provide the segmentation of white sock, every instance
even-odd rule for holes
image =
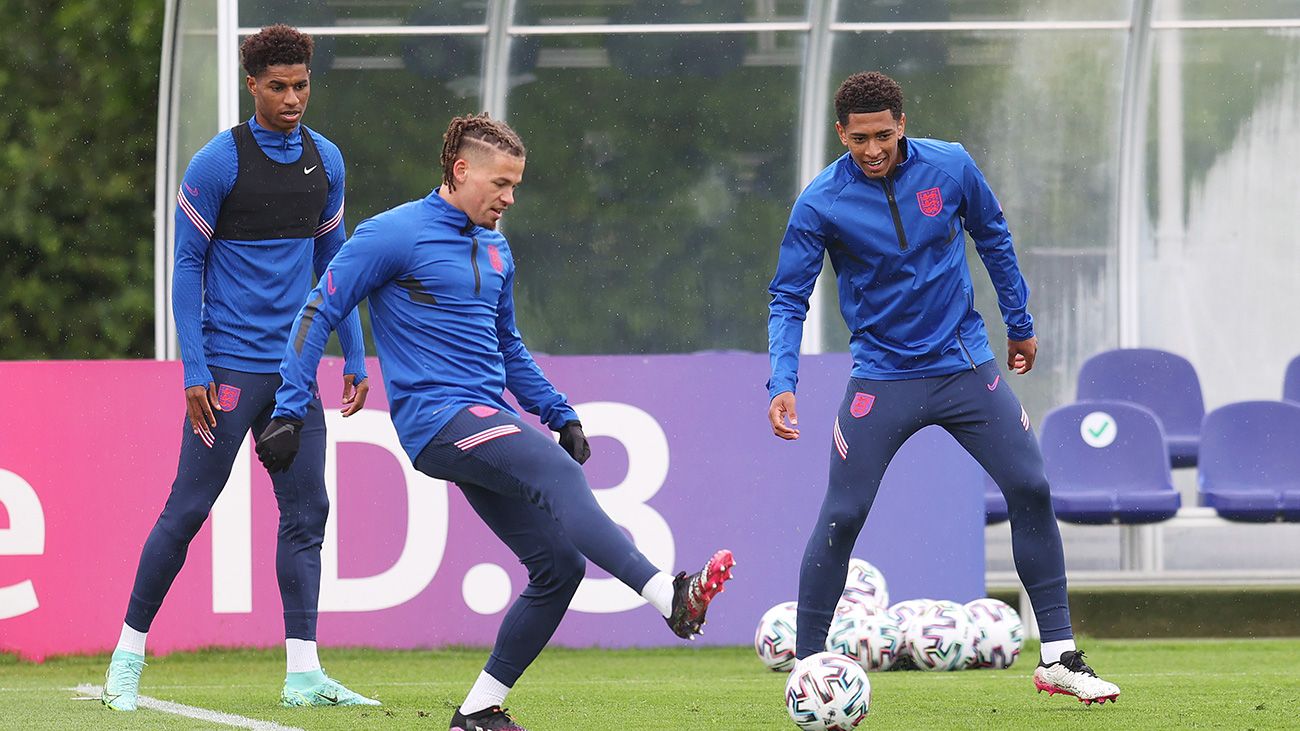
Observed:
[[[121,650],[144,656],[145,650],[147,632],[140,632],[132,628],[124,622],[116,648],[117,650]]]
[[[1072,639],[1047,642],[1042,643],[1041,648],[1041,658],[1043,663],[1049,665],[1059,661],[1061,656],[1064,652],[1077,650],[1074,640]]]
[[[321,668],[317,652],[317,643],[313,641],[289,638],[286,642],[287,673],[314,671]]]
[[[652,576],[639,593],[666,618],[671,617],[672,603],[674,594],[673,577],[663,572],[659,572]]]
[[[481,671],[480,675],[470,691],[460,709],[461,714],[469,715],[493,706],[501,706],[511,688],[506,686],[485,671]]]

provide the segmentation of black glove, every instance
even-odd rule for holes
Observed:
[[[299,449],[303,420],[278,417],[272,420],[257,439],[256,450],[258,457],[268,472],[273,473],[288,471]]]
[[[566,422],[558,431],[560,446],[576,461],[580,464],[584,464],[589,458],[591,453],[589,445],[584,433],[580,422],[576,420]]]

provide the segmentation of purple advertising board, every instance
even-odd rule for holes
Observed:
[[[768,358],[758,354],[710,353],[694,355],[543,357],[538,361],[578,411],[593,446],[585,474],[603,506],[654,563],[671,570],[694,570],[717,548],[731,548],[737,557],[736,578],[711,609],[705,643],[734,645],[751,643],[758,619],[769,606],[796,598],[800,557],[823,496],[832,448],[832,423],[846,385],[849,363],[845,354],[803,357],[798,404],[802,437],[793,443],[776,439],[766,421]],[[117,637],[142,543],[165,500],[175,471],[183,413],[180,365],[174,362],[62,362],[0,362],[0,380],[17,385],[0,428],[0,650],[38,659],[51,654],[108,650]],[[523,567],[472,512],[456,488],[416,473],[396,442],[377,362],[370,363],[374,384],[367,410],[345,420],[337,414],[342,362],[328,358],[320,371],[321,392],[330,413],[326,473],[333,506],[322,557],[320,641],[324,646],[433,647],[451,644],[490,645],[506,607],[527,581]],[[893,601],[924,596],[965,601],[983,595],[983,474],[947,434],[933,427],[914,435],[894,460],[854,553],[882,569]],[[274,646],[283,640],[281,613],[274,572],[276,509],[269,482],[246,441],[212,517],[192,545],[188,559],[150,633],[150,649],[159,652],[215,645]],[[653,646],[679,643],[641,598],[592,566],[553,642],[573,646]]]

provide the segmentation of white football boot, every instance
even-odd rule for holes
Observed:
[[[1119,687],[1098,677],[1091,667],[1083,662],[1084,653],[1080,651],[1065,651],[1058,662],[1047,664],[1040,662],[1033,675],[1034,683],[1038,692],[1046,691],[1051,695],[1061,693],[1073,696],[1088,705],[1094,703],[1116,702],[1121,691]]]

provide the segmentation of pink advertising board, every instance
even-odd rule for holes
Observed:
[[[824,491],[834,414],[845,387],[849,364],[844,354],[803,358],[799,399],[802,439],[790,444],[773,438],[766,422],[767,357],[759,354],[714,353],[653,356],[542,357],[542,367],[580,412],[594,452],[584,469],[603,506],[656,564],[692,571],[717,547],[732,548],[738,559],[737,578],[711,611],[707,643],[747,644],[764,609],[796,596],[799,557]],[[9,395],[0,425],[0,650],[31,658],[109,650],[118,634],[142,543],[167,497],[174,476],[183,421],[181,370],[176,362],[124,361],[0,362],[0,379]],[[396,442],[377,361],[369,363],[374,385],[366,411],[345,420],[337,415],[342,362],[327,359],[320,372],[321,391],[330,412],[327,481],[333,504],[324,552],[319,639],[323,645],[401,648],[491,644],[504,609],[526,582],[526,572],[471,511],[456,488],[416,473]],[[854,553],[883,569],[895,600],[923,596],[967,600],[983,594],[982,471],[945,433],[931,428],[913,437],[895,461]],[[274,572],[276,508],[269,481],[246,443],[220,501],[199,536],[150,633],[151,652],[211,646],[274,646],[283,640],[283,628]],[[554,643],[575,646],[654,646],[679,642],[638,596],[592,567]]]

